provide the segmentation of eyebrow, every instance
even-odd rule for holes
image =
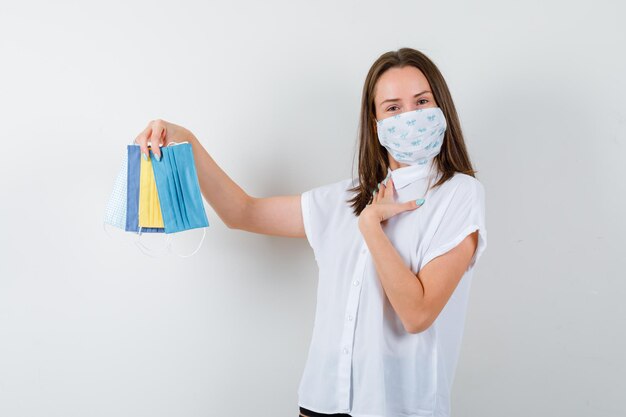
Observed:
[[[387,102],[394,101],[398,101],[401,99],[397,98],[392,98],[394,99],[387,99],[381,102],[380,105],[381,105]],[[426,93],[430,93],[432,92],[428,90],[424,90],[426,91],[423,91],[414,95],[413,97],[415,98]]]

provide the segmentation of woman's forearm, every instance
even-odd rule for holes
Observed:
[[[419,278],[407,266],[384,232],[381,225],[378,221],[369,221],[365,219],[360,219],[360,228],[371,254],[373,262],[386,295],[395,311],[401,320],[407,332],[412,333],[420,332],[426,327],[423,323],[427,322],[429,316],[426,311],[424,303],[424,288]]]
[[[194,135],[189,131],[189,140],[192,146],[199,183],[202,194],[206,200],[216,212],[222,221],[230,228],[237,228],[241,223],[245,217],[246,209],[251,200],[250,196],[240,187],[221,169]]]

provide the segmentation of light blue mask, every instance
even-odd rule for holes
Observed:
[[[150,152],[165,230],[165,233],[173,233],[196,228],[205,228],[209,226],[202,199],[191,144],[187,142],[177,143],[173,142],[161,149],[162,156],[160,160],[155,159],[151,150]]]

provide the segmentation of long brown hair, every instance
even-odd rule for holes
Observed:
[[[387,175],[389,164],[387,149],[381,145],[377,137],[374,95],[374,89],[379,78],[388,69],[396,67],[401,68],[411,65],[420,70],[429,82],[434,99],[443,112],[447,125],[440,153],[435,158],[435,165],[441,175],[432,188],[440,186],[453,176],[455,172],[460,172],[474,177],[474,171],[467,151],[457,113],[448,87],[441,73],[434,63],[425,55],[421,52],[411,48],[401,48],[396,51],[390,51],[383,54],[373,63],[366,77],[363,89],[358,133],[359,147],[358,152],[359,166],[358,170],[359,178],[359,183],[348,191],[357,193],[348,201],[357,217],[372,199],[374,189]]]

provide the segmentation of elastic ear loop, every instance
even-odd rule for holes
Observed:
[[[105,232],[111,239],[115,240],[119,240],[109,233],[106,226],[109,224],[105,222],[103,222],[103,228]],[[123,240],[122,239],[123,243],[129,244],[133,243],[127,240]]]
[[[203,235],[197,248],[190,254],[186,255],[182,255],[177,252],[173,250],[173,249],[170,243],[170,251],[180,257],[185,258],[190,257],[196,254],[201,247],[206,235],[206,227],[204,227],[203,230]]]
[[[167,145],[168,147],[174,145],[189,143],[188,141],[183,141],[185,142],[171,142]]]
[[[190,257],[194,255],[198,252],[201,247],[206,235],[206,228],[207,227],[203,228],[203,235],[197,248],[191,253],[186,255],[182,255],[172,249],[171,242],[169,242],[169,247],[170,251],[180,257],[185,258]],[[167,146],[167,147],[180,144],[189,143],[188,141],[180,142],[175,142],[171,141]],[[169,239],[169,234],[168,237]]]
[[[165,239],[166,243],[161,252],[162,252],[160,256],[156,256],[155,253],[160,253],[148,247],[140,241],[142,233],[141,230],[143,227],[139,226],[139,232],[137,233],[138,237],[134,242],[137,247],[145,254],[152,257],[159,258],[166,252],[168,248],[171,252],[171,241],[170,243],[171,238],[169,234],[167,234]]]

